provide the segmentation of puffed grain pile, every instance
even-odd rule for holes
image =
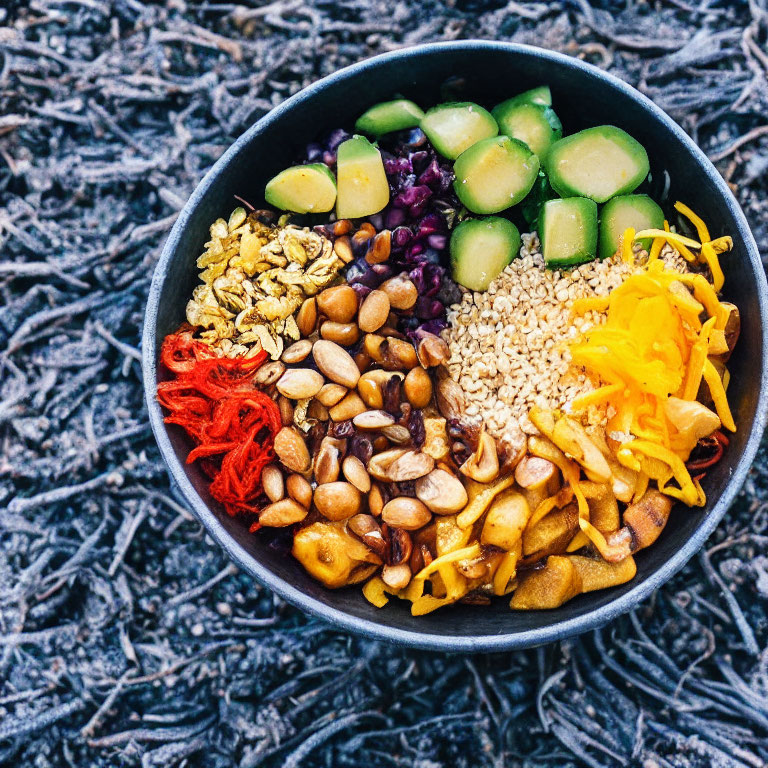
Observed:
[[[465,290],[461,303],[450,307],[448,313],[449,327],[442,333],[451,351],[448,367],[450,375],[464,390],[467,404],[466,415],[468,421],[485,423],[490,433],[498,439],[517,426],[530,435],[537,431],[526,415],[531,407],[562,408],[576,396],[594,387],[583,373],[571,366],[568,345],[596,323],[604,322],[602,314],[591,312],[581,317],[571,317],[570,309],[576,298],[606,295],[632,273],[633,268],[618,258],[589,262],[571,270],[547,270],[540,252],[538,236],[534,233],[524,235],[520,255],[491,284],[485,294]],[[666,245],[661,255],[669,268],[686,271],[686,263],[675,250]]]

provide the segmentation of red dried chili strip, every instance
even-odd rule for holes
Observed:
[[[209,347],[193,337],[191,328],[184,326],[178,332],[167,337],[162,345],[161,362],[176,378],[158,384],[158,401],[170,413],[165,418],[166,423],[180,425],[197,444],[187,457],[188,463],[200,459],[202,469],[211,479],[210,491],[230,515],[258,512],[257,501],[262,494],[261,477],[263,468],[274,459],[273,440],[282,425],[278,407],[270,397],[258,389],[253,381],[255,373],[268,357],[263,351],[251,358],[221,359]]]
[[[694,450],[698,452],[704,452],[704,456],[695,459],[686,463],[688,470],[692,472],[702,472],[709,469],[721,460],[724,452],[724,448],[728,446],[729,442],[726,436],[718,430],[710,436],[700,439]],[[705,473],[699,476],[704,476]]]

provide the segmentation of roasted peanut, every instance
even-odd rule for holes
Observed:
[[[385,411],[381,410],[368,410],[353,417],[353,424],[359,429],[379,430],[394,425],[395,421],[393,417]]]
[[[347,388],[335,383],[326,383],[317,394],[316,399],[325,407],[330,408],[339,402],[348,392]]]
[[[323,376],[315,370],[307,368],[294,368],[285,371],[277,383],[277,390],[284,396],[294,400],[305,399],[313,397],[318,393],[325,382]]]
[[[326,437],[321,441],[319,449],[313,460],[313,470],[314,476],[318,484],[322,484],[334,482],[338,479],[340,471],[341,452],[340,447],[341,441],[331,437]]]
[[[363,462],[356,456],[350,455],[345,457],[342,463],[342,471],[345,479],[363,493],[368,493],[371,489],[371,480]]]
[[[420,367],[415,367],[408,372],[404,382],[404,390],[407,400],[416,408],[425,408],[431,400],[433,391],[431,378],[424,368]]]
[[[299,474],[291,474],[286,479],[285,483],[288,496],[304,507],[309,508],[311,504],[313,493],[311,485],[306,478]]]
[[[339,237],[335,240],[333,249],[335,254],[346,264],[350,263],[354,258],[354,254],[352,248],[350,238],[346,235]]]
[[[433,471],[416,481],[415,488],[416,496],[435,514],[451,514],[461,511],[468,502],[468,495],[461,481],[452,474],[442,469],[434,469]]]
[[[389,548],[387,541],[383,537],[379,524],[371,515],[359,513],[351,517],[348,522],[348,528],[382,559],[387,556]]]
[[[292,344],[285,349],[281,357],[281,361],[287,364],[295,364],[300,362],[307,358],[312,349],[312,342],[307,339],[302,339]]]
[[[409,564],[405,562],[398,565],[392,566],[388,565],[384,565],[381,572],[382,581],[393,590],[401,590],[408,586],[412,576]]]
[[[363,400],[370,408],[379,409],[383,408],[383,387],[388,380],[394,376],[403,379],[403,374],[396,371],[387,371],[380,369],[375,369],[362,374],[358,382],[357,388],[360,395]]]
[[[380,346],[378,351],[381,358],[380,362],[385,369],[397,371],[409,370],[415,368],[419,363],[416,351],[411,343],[394,337],[387,337]]]
[[[337,344],[329,340],[317,340],[313,347],[313,357],[320,371],[331,381],[349,388],[354,388],[359,380],[360,373],[354,361],[347,351]]]
[[[380,517],[384,504],[384,498],[380,488],[377,484],[373,483],[369,492],[368,493],[368,503],[369,511],[376,517]]]
[[[398,497],[388,502],[384,507],[381,514],[382,520],[391,526],[410,531],[419,529],[431,521],[432,515],[428,508],[419,500],[411,497]]]
[[[283,498],[285,494],[285,488],[283,474],[279,468],[273,464],[269,464],[263,468],[262,472],[261,481],[264,492],[271,502],[276,502]]]
[[[308,510],[290,498],[285,498],[264,507],[259,514],[259,522],[262,526],[269,527],[285,527],[302,521],[308,515]]]
[[[358,369],[361,374],[367,370],[370,366],[372,362],[371,358],[367,354],[364,350],[360,350],[355,354],[354,358],[353,358]]]
[[[368,294],[361,304],[358,315],[358,323],[360,330],[366,333],[373,333],[386,324],[390,310],[390,303],[389,298],[385,292],[377,289]]]
[[[356,315],[358,308],[358,298],[356,292],[350,285],[339,285],[324,289],[316,298],[318,310],[330,320],[342,324],[349,323]]]
[[[385,262],[389,259],[391,248],[391,230],[385,229],[376,234],[372,241],[369,243],[369,247],[365,257],[366,261],[372,265]]]
[[[283,427],[276,435],[274,441],[274,451],[280,461],[285,467],[293,472],[306,472],[310,466],[310,457],[306,442],[298,430],[292,427]]]
[[[351,391],[338,403],[329,410],[330,417],[335,422],[346,421],[352,419],[359,414],[367,410],[365,404],[355,391]]]
[[[294,420],[294,407],[290,399],[282,395],[280,395],[277,401],[283,426],[290,426]]]
[[[300,332],[303,337],[308,337],[313,333],[316,327],[318,315],[316,297],[310,297],[304,301],[296,316],[296,322]]]
[[[254,383],[262,387],[267,387],[273,384],[282,376],[286,369],[284,364],[279,361],[272,361],[264,364],[257,370],[253,378]]]
[[[358,513],[360,509],[362,499],[360,491],[351,484],[343,481],[336,481],[318,485],[314,494],[314,503],[320,513],[328,519],[334,521],[344,520]]]
[[[404,482],[410,480],[415,480],[426,475],[434,469],[434,459],[428,455],[415,450],[411,450],[403,448],[392,448],[373,456],[368,463],[367,470],[375,479],[387,482]]]
[[[363,222],[356,232],[352,235],[352,239],[355,244],[358,245],[366,243],[376,235],[376,230],[373,225],[368,222]]]
[[[425,368],[434,367],[448,362],[450,355],[450,351],[447,344],[443,339],[436,335],[425,331],[420,331],[416,347],[417,356],[421,365]]]
[[[407,427],[400,424],[393,424],[393,425],[383,428],[382,433],[388,440],[397,445],[405,444],[411,440],[411,435]]]
[[[340,323],[329,320],[323,322],[320,328],[320,334],[322,338],[346,347],[354,345],[359,340],[360,334],[359,329],[355,323]]]
[[[381,351],[381,347],[385,340],[384,337],[376,334],[368,333],[363,337],[363,350],[369,357],[373,361],[380,363],[383,361],[383,352]]]
[[[401,310],[411,309],[417,301],[418,295],[418,291],[415,285],[409,278],[404,275],[399,275],[386,280],[381,284],[380,289],[386,293],[393,308]]]

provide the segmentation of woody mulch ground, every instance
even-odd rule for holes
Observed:
[[[145,297],[159,248],[181,206],[204,172],[250,121],[296,90],[343,65],[392,48],[432,40],[477,37],[536,43],[592,61],[636,85],[679,121],[709,154],[738,195],[764,253],[768,253],[766,0],[702,0],[519,2],[408,0],[276,0],[270,4],[131,0],[12,0],[0,10],[0,764],[12,766],[384,766],[421,768],[499,766],[719,766],[756,768],[768,762],[768,470],[764,449],[740,498],[698,558],[635,612],[590,635],[533,651],[467,658],[406,651],[346,636],[293,610],[233,568],[173,497],[144,415],[138,347]]]

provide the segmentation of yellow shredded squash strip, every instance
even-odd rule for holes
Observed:
[[[709,359],[706,359],[703,369],[703,377],[707,384],[718,415],[724,427],[732,432],[736,432],[736,427],[727,399],[723,383],[716,369]]]
[[[690,452],[690,443],[678,438],[683,426],[670,422],[666,404],[671,397],[694,402],[703,381],[707,381],[718,416],[726,429],[736,429],[728,404],[723,381],[708,356],[715,350],[722,350],[728,311],[717,296],[725,280],[717,255],[733,247],[729,237],[713,239],[703,220],[681,202],[675,209],[691,221],[701,242],[672,231],[665,220],[663,229],[625,230],[620,247],[620,257],[637,268],[606,298],[578,300],[571,306],[574,316],[593,311],[604,313],[606,321],[589,329],[580,340],[569,345],[573,364],[584,369],[598,388],[574,399],[569,410],[579,413],[593,406],[605,406],[608,418],[607,431],[631,435],[634,439],[625,443],[618,452],[618,462],[640,474],[632,497],[639,498],[653,479],[671,495],[691,505],[703,504],[703,493],[684,468]],[[659,256],[665,242],[673,246],[690,262],[707,263],[712,277],[711,284],[703,274],[679,272],[668,268]],[[631,244],[642,237],[653,240],[647,263],[637,265]],[[588,510],[577,482],[566,476],[580,507],[580,518],[588,521]],[[594,542],[593,533],[582,525],[582,531]]]

